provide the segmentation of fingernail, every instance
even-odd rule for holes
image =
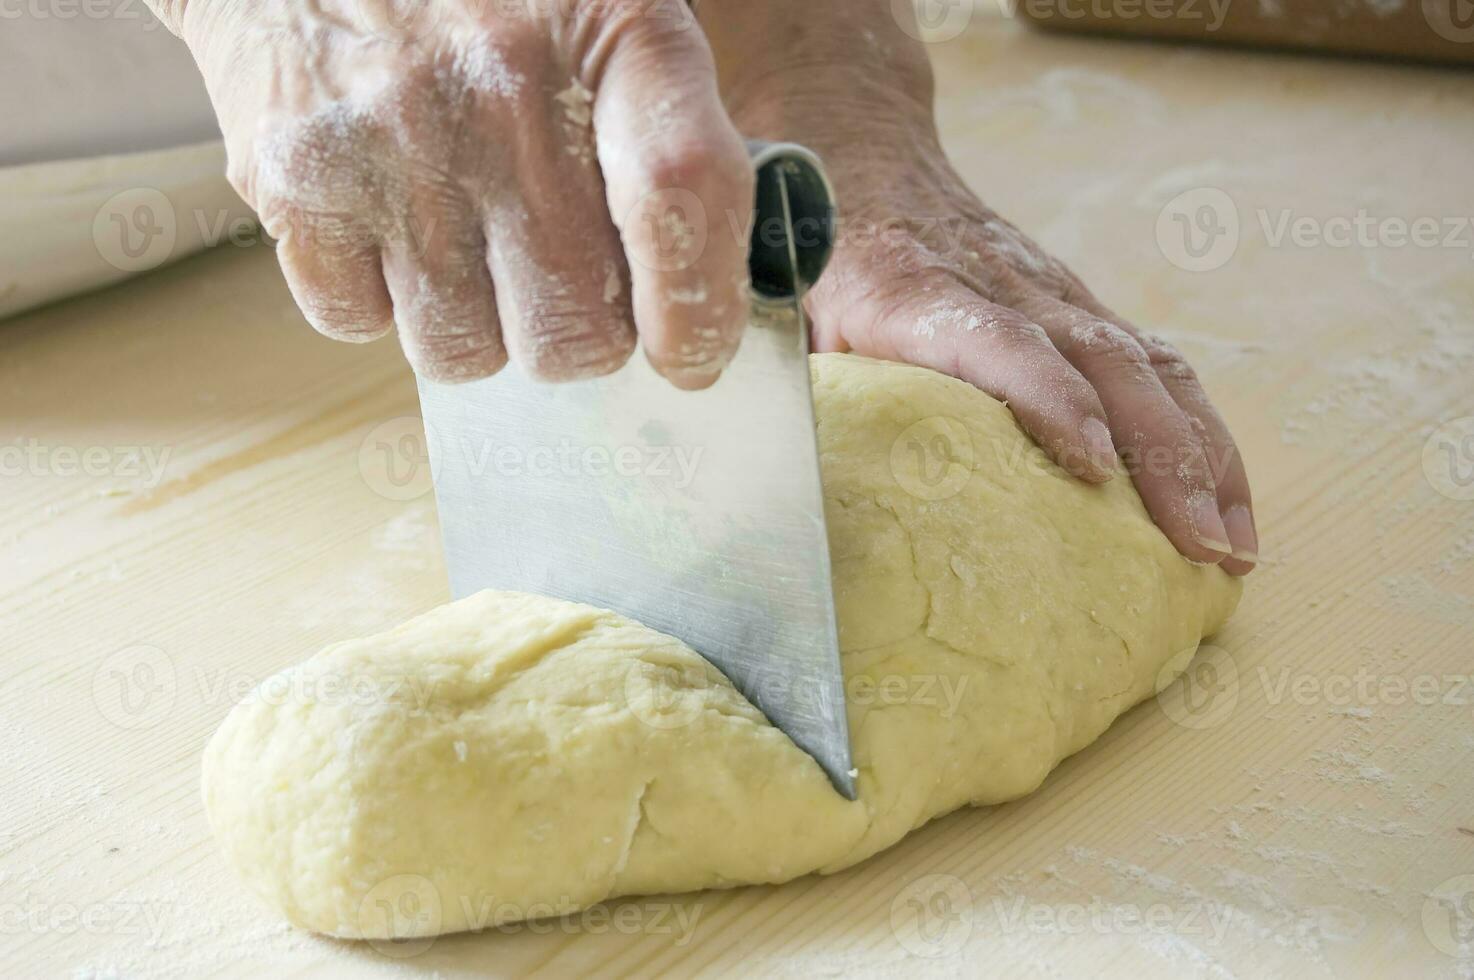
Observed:
[[[1233,550],[1228,534],[1217,508],[1217,501],[1213,494],[1206,493],[1192,494],[1190,501],[1190,514],[1196,539],[1199,544],[1208,549],[1229,556]]]
[[[1103,473],[1109,475],[1113,474],[1116,458],[1116,452],[1112,438],[1108,429],[1099,419],[1087,418],[1081,426],[1081,432],[1092,460]]]
[[[1259,562],[1257,535],[1251,512],[1245,504],[1235,504],[1226,509],[1222,517],[1229,539],[1233,546],[1231,557],[1246,562],[1255,563]]]
[[[679,368],[667,370],[665,374],[668,380],[677,387],[686,390],[701,390],[712,386],[720,376],[720,370]]]

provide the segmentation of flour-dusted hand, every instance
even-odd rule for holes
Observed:
[[[950,165],[940,145],[932,111],[933,79],[909,5],[877,0],[813,0],[799,8],[744,0],[704,0],[698,9],[717,56],[725,98],[735,120],[752,137],[805,141],[824,157],[840,203],[842,230],[827,270],[808,298],[817,348],[908,361],[959,377],[1006,401],[1022,425],[1061,466],[1091,483],[1110,479],[1119,452],[1154,520],[1184,556],[1243,575],[1257,562],[1257,541],[1245,468],[1232,436],[1179,352],[1111,312],[1065,267],[979,201]]]
[[[746,315],[745,223],[752,207],[752,177],[744,148],[719,99],[710,49],[684,3],[501,0],[157,0],[155,10],[189,45],[203,72],[226,139],[231,181],[277,240],[280,262],[293,294],[312,326],[332,338],[368,342],[396,327],[407,356],[420,375],[438,381],[464,381],[496,372],[511,357],[543,379],[570,379],[612,372],[629,357],[639,339],[656,368],[678,386],[694,388],[711,384],[734,353]]]

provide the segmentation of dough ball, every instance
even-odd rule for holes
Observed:
[[[486,928],[508,921],[566,913],[611,897],[781,881],[847,867],[894,843],[910,830],[959,806],[998,803],[1031,792],[1060,760],[1085,746],[1187,661],[1181,655],[1223,624],[1239,599],[1237,579],[1183,560],[1151,522],[1125,473],[1101,487],[1076,481],[1042,456],[1003,405],[963,382],[920,368],[836,354],[814,356],[812,364],[836,596],[860,799],[850,803],[835,793],[821,770],[685,644],[611,612],[528,594],[485,592],[442,607],[381,635],[337,644],[277,676],[232,710],[204,754],[204,792],[209,818],[230,863],[251,888],[300,927],[343,937],[396,938]]]

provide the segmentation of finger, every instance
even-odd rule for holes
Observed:
[[[383,336],[394,327],[391,300],[382,274],[379,243],[351,234],[346,224],[322,218],[309,219],[299,213],[293,220],[274,222],[277,257],[292,296],[312,327],[328,338],[351,342],[368,342]]]
[[[746,320],[748,231],[753,203],[753,175],[746,151],[720,100],[711,53],[694,19],[677,21],[633,15],[617,16],[595,72],[594,126],[599,160],[608,188],[608,209],[619,228],[631,276],[633,313],[647,357],[657,370],[681,388],[700,388],[711,384],[734,355]]]
[[[1060,351],[1094,387],[1106,411],[1115,440],[1126,456],[1136,487],[1155,522],[1184,556],[1199,562],[1218,563],[1233,550],[1218,509],[1217,491],[1207,457],[1193,425],[1159,380],[1142,346],[1125,330],[1089,312],[1042,293],[1016,297],[1018,308],[1035,319]]]
[[[629,304],[628,275],[619,236],[609,216],[604,187],[594,155],[588,92],[574,81],[562,88],[533,95],[525,111],[542,112],[550,125],[526,128],[520,135],[517,156],[518,199],[514,204],[490,203],[485,233],[490,244],[488,259],[495,282],[505,337],[513,358],[532,376],[557,382],[607,374],[624,364],[636,346],[636,332]]]
[[[1117,459],[1102,404],[1086,379],[1059,354],[1039,327],[1017,312],[988,302],[960,282],[944,278],[931,287],[910,292],[883,316],[860,322],[860,330],[848,333],[845,340],[856,353],[922,365],[967,381],[1008,405],[1023,427],[1063,469],[1096,484],[1111,479]]]
[[[362,343],[381,337],[393,328],[392,306],[382,273],[379,230],[370,216],[382,211],[376,184],[343,178],[352,172],[352,151],[375,145],[379,131],[355,117],[333,130],[316,120],[262,118],[257,131],[263,136],[259,146],[232,145],[227,170],[231,183],[257,212],[267,233],[277,241],[277,254],[291,293],[311,326],[327,337]]]
[[[1082,290],[1075,304],[1127,331],[1141,343],[1159,380],[1192,423],[1204,447],[1215,483],[1220,514],[1233,549],[1230,557],[1223,559],[1220,566],[1235,576],[1246,574],[1258,563],[1258,544],[1250,486],[1242,456],[1224,420],[1209,398],[1195,372],[1176,348],[1160,338],[1139,330]]]
[[[1222,567],[1234,575],[1247,574],[1258,561],[1257,533],[1253,519],[1251,490],[1242,457],[1223,419],[1211,402],[1192,368],[1175,347],[1150,334],[1138,333],[1139,338],[1160,381],[1193,424],[1205,449],[1216,487],[1218,507],[1232,548],[1231,556],[1222,561]]]
[[[456,383],[489,376],[505,365],[507,357],[500,330],[491,276],[485,265],[486,246],[479,227],[476,210],[458,193],[433,178],[413,181],[406,213],[384,243],[383,266],[401,342],[408,360],[418,375],[435,382]]]

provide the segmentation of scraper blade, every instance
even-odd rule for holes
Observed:
[[[514,363],[492,378],[453,387],[420,382],[420,394],[452,593],[459,598],[487,588],[538,593],[608,608],[681,639],[720,669],[769,720],[817,760],[841,794],[855,796],[815,432],[802,295],[826,262],[835,232],[832,194],[817,157],[798,145],[751,143],[758,180],[751,252],[752,313],[738,353],[716,384],[700,392],[680,391],[658,375],[639,353],[610,377],[560,384],[533,382]]]

